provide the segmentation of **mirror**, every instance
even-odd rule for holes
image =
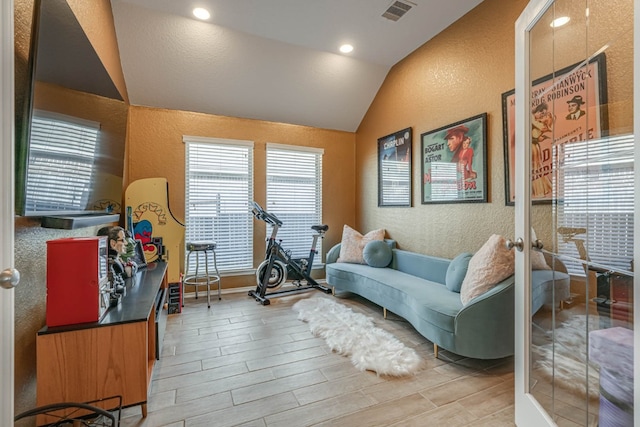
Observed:
[[[24,216],[42,216],[66,214],[119,213],[121,209],[127,113],[127,106],[99,58],[66,0],[35,0],[30,60],[31,84],[26,110],[16,121],[16,214]]]

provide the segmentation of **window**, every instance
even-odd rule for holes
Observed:
[[[90,192],[93,187],[94,169],[97,142],[100,135],[100,127],[99,123],[60,114],[37,110],[32,120],[26,192],[26,211],[67,211],[84,210],[87,205]]]
[[[287,250],[291,250],[292,256],[296,258],[308,256],[312,241],[312,237],[315,233],[310,226],[322,224],[322,160],[323,150],[274,144],[267,144],[267,199],[266,210],[275,215],[284,223],[278,232],[278,238],[283,240],[282,246]],[[321,265],[323,256],[319,255],[314,258],[314,265]],[[322,239],[319,239],[316,249],[318,254],[322,254]],[[270,228],[266,235],[270,235]]]
[[[217,268],[222,272],[242,272],[253,268],[253,217],[249,210],[249,202],[253,197],[253,142],[185,136],[183,140],[186,145],[186,222],[185,243],[191,241],[216,241]],[[195,269],[195,257],[192,255],[189,270]]]
[[[626,135],[593,140],[573,142],[560,146],[559,155],[560,166],[558,176],[560,182],[557,209],[559,253],[575,259],[588,259],[592,262],[624,271],[629,271],[633,253],[634,213],[634,140],[632,135]],[[569,261],[565,262],[570,273],[578,275],[586,275],[583,266],[577,261]]]

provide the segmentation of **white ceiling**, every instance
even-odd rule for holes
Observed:
[[[393,0],[111,0],[124,75],[131,104],[271,121],[355,132],[391,67],[479,4],[482,0],[412,0],[417,5],[396,22],[381,17]],[[207,8],[213,16],[205,22],[192,18],[191,10],[197,6]],[[349,54],[339,54],[338,46],[348,42],[356,48]]]

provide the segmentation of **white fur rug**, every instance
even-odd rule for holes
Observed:
[[[576,315],[561,323],[555,330],[555,347],[553,343],[551,330],[541,337],[535,338],[532,347],[533,358],[534,362],[533,371],[549,381],[555,381],[555,384],[565,390],[584,398],[587,393],[587,377],[588,379],[588,394],[591,399],[597,398],[599,394],[599,366],[588,361],[587,352],[587,318],[583,315]],[[589,331],[599,329],[597,316],[590,316]]]
[[[301,300],[294,304],[293,309],[299,313],[298,319],[309,323],[310,330],[316,336],[323,337],[330,348],[339,354],[349,357],[355,367],[361,371],[367,370],[375,372],[379,375],[401,376],[412,374],[419,370],[422,364],[422,360],[413,349],[407,347],[391,334],[375,326],[372,319],[328,298],[320,297],[314,297]]]

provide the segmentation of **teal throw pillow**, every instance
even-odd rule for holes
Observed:
[[[445,285],[450,291],[460,293],[461,287],[467,271],[469,262],[473,255],[473,254],[465,252],[455,257],[448,266],[445,279]]]
[[[363,250],[363,257],[365,261],[369,266],[379,268],[387,267],[391,262],[393,256],[391,247],[385,241],[379,240],[374,240],[366,244]]]

